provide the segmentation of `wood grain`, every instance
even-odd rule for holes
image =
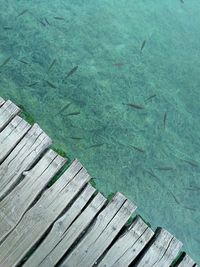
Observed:
[[[58,172],[65,162],[66,160],[55,152],[50,149],[35,166],[29,171],[25,173],[25,176],[21,183],[16,186],[11,193],[0,202],[0,241],[9,233],[11,232],[20,220],[27,210],[32,203],[40,193],[54,175]]]
[[[0,162],[2,162],[14,148],[27,132],[30,129],[31,125],[29,124],[24,120],[18,116],[17,116],[12,119],[12,120],[0,133]]]
[[[85,266],[85,267],[89,266],[93,266],[106,249],[108,247],[119,232],[133,212],[136,208],[136,206],[125,198],[121,193],[117,193],[109,205],[100,213],[95,221],[94,225],[92,225],[90,230],[85,237],[81,240],[77,246],[70,254],[62,264],[61,267],[68,266]]]
[[[134,221],[133,223],[125,233],[117,239],[113,245],[108,251],[102,260],[98,265],[98,267],[119,267],[123,266],[124,267],[129,266],[131,262],[135,259],[142,250],[148,243],[152,237],[154,233],[143,221],[141,218],[137,217]]]
[[[32,208],[27,211],[17,225],[13,230],[5,239],[0,246],[0,266],[4,266],[8,267],[15,266],[19,263],[26,254],[45,233],[52,224],[85,185],[89,181],[90,177],[86,171],[81,164],[75,161],[61,177],[47,190],[43,193],[41,197]]]
[[[195,262],[186,254],[180,263],[175,266],[178,267],[195,267],[193,266],[197,267],[199,266],[195,265]]]
[[[50,145],[52,142],[50,138],[46,134],[36,123],[27,133],[24,137],[17,145],[3,162],[0,166],[0,199],[2,199],[17,183],[20,179],[24,171],[29,169],[36,161],[41,155]]]
[[[13,103],[9,100],[7,100],[0,108],[0,132],[13,118],[13,117],[17,115],[20,111],[20,109]]]
[[[140,259],[138,263],[134,264],[134,266],[141,267],[147,267],[151,266],[158,267],[169,267],[170,265],[177,256],[183,244],[179,241],[172,235],[167,231],[164,229],[159,229],[156,233],[154,241],[148,249],[144,250],[144,256]]]

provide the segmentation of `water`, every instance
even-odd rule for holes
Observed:
[[[95,179],[96,184],[100,191],[107,195],[112,192],[121,191],[138,205],[138,211],[154,228],[159,225],[167,229],[184,243],[184,248],[196,261],[200,263],[200,211],[199,207],[200,199],[200,119],[199,115],[200,99],[200,57],[199,53],[200,41],[200,0],[185,0],[184,4],[177,0],[143,0],[137,1],[117,0],[46,0],[40,1],[0,0],[0,40],[0,63],[11,56],[11,60],[0,69],[0,95],[24,106],[26,110],[32,114],[40,125],[52,138],[56,146],[63,148],[71,158],[78,158]],[[69,71],[78,64],[78,69],[68,78],[64,79]],[[133,103],[144,107],[139,109],[125,105],[127,103]],[[57,114],[67,103],[72,103],[67,109]],[[47,70],[55,58],[55,63],[49,71]],[[80,115],[66,115],[74,112],[80,112]],[[141,44],[146,39],[145,45],[141,52]],[[46,81],[51,83],[57,88],[52,88]],[[78,137],[83,139],[77,140],[70,137]],[[38,83],[28,87],[34,82]],[[156,95],[147,101],[152,95]]]

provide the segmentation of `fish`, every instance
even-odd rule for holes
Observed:
[[[26,9],[24,10],[17,15],[16,17],[19,17],[23,15],[28,12],[28,9]]]
[[[144,149],[137,147],[136,147],[132,145],[129,146],[140,152],[144,153],[146,151]]]
[[[113,63],[113,66],[117,67],[121,67],[125,65],[127,63],[120,62],[116,62],[118,63]]]
[[[76,140],[82,140],[84,138],[80,137],[70,137],[71,139]]]
[[[57,87],[52,83],[47,80],[45,80],[48,85],[53,88],[56,89]]]
[[[54,59],[50,65],[48,69],[48,71],[50,71],[56,62],[56,59]]]
[[[150,96],[144,101],[146,102],[155,97],[156,97],[156,94],[154,94]]]
[[[181,3],[184,4],[184,0],[180,0]]]
[[[0,66],[1,67],[5,66],[10,60],[11,59],[11,55],[10,57],[6,58]]]
[[[200,189],[200,187],[196,186],[198,187],[194,186],[192,187],[188,187],[184,188],[187,190],[194,191],[199,191]]]
[[[48,22],[47,18],[44,18],[44,19],[46,23],[46,24],[50,25],[49,20]]]
[[[27,61],[23,60],[18,60],[17,58],[17,61],[21,62],[21,63],[29,65],[29,63]]]
[[[144,169],[147,173],[155,179],[155,181],[163,187],[166,186],[162,184],[162,182],[158,176],[150,169],[149,170],[145,169]]]
[[[80,113],[80,111],[76,111],[78,112],[74,112],[66,114],[66,116],[79,115]]]
[[[99,147],[105,144],[103,143],[97,143],[99,144],[94,144],[85,148],[88,148],[86,149]]]
[[[46,27],[46,24],[41,20],[37,20],[41,23],[40,24]]]
[[[151,171],[153,170],[149,170],[145,169],[145,171],[153,177],[155,178],[159,178]]]
[[[170,193],[173,197],[176,203],[179,204],[180,204],[180,202],[175,195],[171,192]]]
[[[158,181],[159,181],[159,178],[154,174],[152,170],[149,170],[145,169],[146,172],[153,177]]]
[[[144,40],[141,45],[140,51],[142,52],[143,48],[144,49],[146,42],[146,40]]]
[[[59,20],[65,20],[65,18],[56,16],[55,18],[54,16],[54,19]]]
[[[144,107],[140,105],[132,103],[123,103],[121,104],[126,105],[136,109],[144,109]]]
[[[69,103],[64,106],[64,107],[60,109],[58,113],[56,115],[60,114],[61,113],[69,107],[72,103],[70,101]]]
[[[166,122],[167,116],[167,112],[165,112],[163,120],[164,130],[166,127]]]
[[[28,87],[31,87],[37,84],[39,82],[34,82],[30,84],[29,83]]]
[[[12,30],[13,28],[9,26],[4,26],[3,29],[6,30]]]
[[[196,211],[196,209],[191,207],[185,206],[183,207],[185,208],[192,211]]]
[[[68,72],[68,73],[65,77],[64,79],[66,79],[70,76],[78,69],[78,65],[74,67]]]
[[[155,169],[163,171],[169,171],[174,170],[174,168],[169,166],[170,167],[166,166],[168,167],[159,167],[155,168]]]
[[[194,167],[198,168],[199,167],[197,163],[187,160],[182,159],[183,161],[189,164]]]

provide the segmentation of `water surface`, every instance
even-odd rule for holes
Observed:
[[[154,228],[159,225],[167,229],[184,243],[184,248],[196,261],[200,262],[200,205],[200,119],[199,115],[200,101],[200,49],[200,1],[192,0],[182,3],[178,0],[131,0],[86,0],[33,0],[0,0],[0,40],[0,64],[10,57],[7,63],[0,67],[0,95],[24,106],[26,110],[32,114],[40,125],[52,138],[57,146],[67,151],[71,158],[78,158],[94,178],[98,188],[106,195],[119,190],[138,205],[138,211]],[[77,65],[77,70],[66,79],[67,74]],[[142,108],[125,105],[130,103]],[[61,111],[68,103],[69,107]]]

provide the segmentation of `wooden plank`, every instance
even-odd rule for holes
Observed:
[[[0,133],[0,161],[1,163],[12,150],[16,145],[23,137],[30,128],[32,126],[29,124],[24,120],[18,116],[17,116],[12,119],[12,120]]]
[[[81,211],[95,192],[95,189],[90,185],[88,185],[82,193],[67,212],[60,218],[55,222],[53,227],[51,231],[48,235],[43,242],[34,253],[23,266],[25,267],[50,266],[55,266],[56,264],[71,246],[90,223],[100,209],[107,200],[99,193],[81,214]],[[80,216],[73,222],[78,215]]]
[[[27,133],[24,137],[3,162],[0,166],[0,199],[2,199],[15,185],[20,179],[23,172],[24,171],[29,169],[40,156],[50,145],[52,143],[50,138],[43,131],[36,123]]]
[[[5,100],[1,97],[0,98],[0,107],[4,104]]]
[[[113,200],[99,215],[96,220],[94,224],[85,236],[78,245],[70,254],[61,265],[62,267],[67,266],[85,266],[83,267],[93,266],[106,249],[108,247],[119,232],[133,212],[137,207],[128,200],[121,194],[117,193]]]
[[[13,103],[9,100],[8,100],[1,106],[0,111],[0,132],[13,118],[13,117],[17,115],[20,111],[20,109]]]
[[[152,237],[154,233],[144,222],[141,218],[137,217],[127,231],[120,237],[119,238],[108,251],[102,260],[98,265],[98,267],[119,267],[123,266],[124,267],[129,266],[131,262],[135,259],[142,250],[148,243]]]
[[[55,265],[77,240],[77,238],[78,238],[85,233],[86,229],[90,224],[93,219],[94,219],[101,208],[102,208],[106,201],[102,194],[98,193],[97,195],[89,205],[81,214],[72,225],[64,234],[61,241],[41,263],[39,266],[42,267],[56,266]],[[28,264],[27,267],[29,266]]]
[[[176,267],[195,267],[193,266],[197,267],[198,266],[194,264],[196,263],[186,254],[180,263],[177,264]]]
[[[86,184],[90,178],[90,177],[86,171],[79,162],[75,161],[68,169],[50,188],[43,193],[41,197],[32,208],[28,210],[17,225],[9,235],[8,235],[0,246],[0,266],[4,266],[8,267],[15,266],[20,262],[25,255],[45,233],[52,224],[61,213],[65,209],[78,193]]]
[[[158,267],[169,267],[170,265],[177,256],[182,246],[182,243],[174,237],[167,231],[164,229],[159,229],[156,233],[154,241],[152,243],[148,249],[144,251],[144,255],[143,256],[138,262],[132,264],[135,264],[132,266],[143,267],[147,267],[151,266]]]
[[[42,190],[52,178],[56,174],[66,161],[65,159],[60,156],[55,152],[53,150],[49,150],[31,170],[27,172],[22,182],[18,184],[8,196],[3,199],[0,203],[0,241],[9,233],[10,233],[20,220],[26,211]]]

